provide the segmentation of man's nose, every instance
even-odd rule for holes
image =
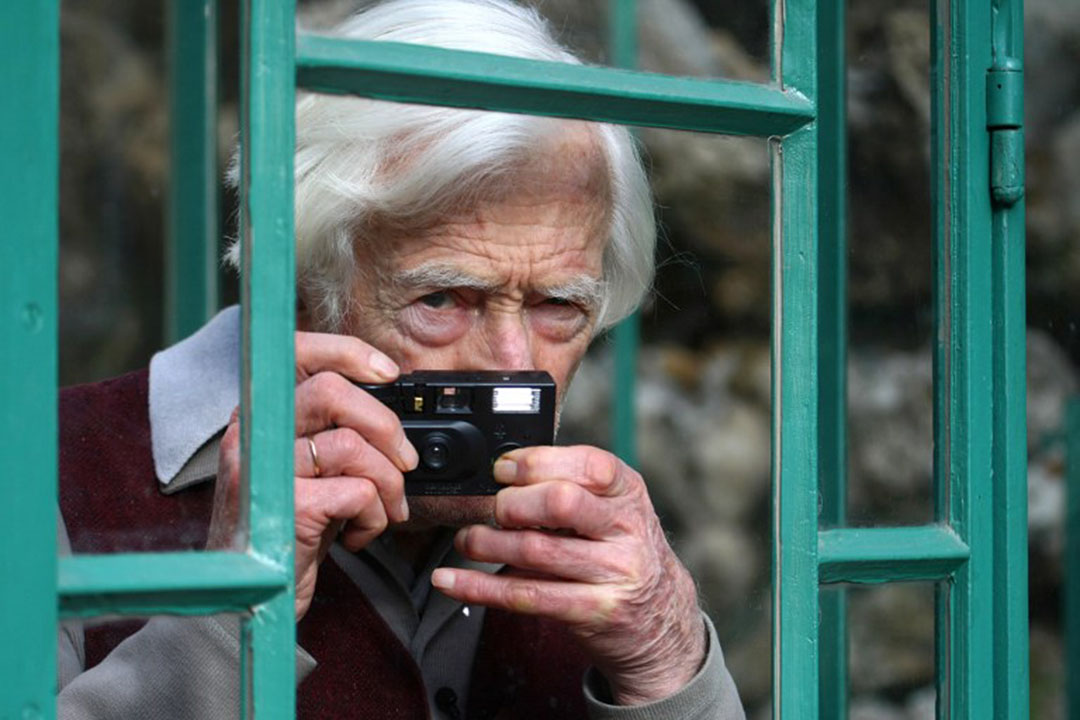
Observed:
[[[487,333],[489,369],[522,370],[535,369],[531,340],[523,314],[519,312],[502,313],[493,318]]]

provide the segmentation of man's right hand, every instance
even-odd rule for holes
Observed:
[[[385,530],[388,524],[407,521],[408,509],[404,493],[403,472],[416,468],[418,456],[394,412],[353,383],[383,383],[395,380],[400,371],[390,358],[355,337],[299,331],[296,335],[295,431],[294,458],[296,620],[300,620],[308,609],[314,590],[318,567],[339,532],[344,546],[357,552]],[[208,549],[240,550],[240,442],[238,414],[235,410],[222,439]]]

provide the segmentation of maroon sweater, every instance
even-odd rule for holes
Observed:
[[[148,372],[143,370],[99,383],[63,389],[60,394],[60,505],[74,552],[201,550],[206,540],[213,494],[212,483],[202,484],[168,496],[160,492],[153,465],[148,414]],[[427,693],[417,664],[358,588],[330,558],[321,566],[312,606],[297,628],[298,642],[320,662],[299,687],[297,715],[301,718],[360,718],[406,720],[428,718]],[[460,716],[471,720],[492,719],[550,720],[586,717],[580,681],[587,661],[565,629],[553,622],[488,609],[472,672],[469,705]],[[86,629],[86,667],[99,663],[120,641],[143,624],[133,620]]]

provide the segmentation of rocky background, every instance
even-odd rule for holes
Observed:
[[[658,203],[663,237],[657,292],[642,313],[643,346],[637,399],[640,459],[660,513],[686,563],[694,571],[752,718],[768,717],[770,681],[769,491],[769,159],[764,141],[642,130]],[[850,5],[848,44],[850,200],[850,517],[853,524],[915,524],[930,521],[932,430],[929,166],[928,5],[922,0],[868,0]],[[61,376],[65,384],[95,379],[142,366],[162,343],[162,202],[168,176],[163,7],[160,1],[82,0],[64,3],[61,213]],[[1061,596],[1064,489],[1060,428],[1064,398],[1077,391],[1080,344],[1080,11],[1074,0],[1027,0],[1028,399],[1033,718],[1062,718]],[[852,718],[896,719],[933,717],[933,592],[926,584],[853,589],[850,601]],[[659,72],[761,81],[768,78],[768,16],[764,0],[738,4],[683,0],[641,0],[641,66]],[[563,440],[608,444],[610,344],[601,339],[583,366],[564,416]],[[574,47],[604,63],[604,0],[535,0]],[[221,146],[228,149],[235,130],[236,8],[222,3]],[[311,24],[323,24],[357,4],[344,0],[302,7]],[[222,201],[222,226],[228,229],[232,208],[228,197]],[[224,279],[224,302],[235,298],[235,279]]]

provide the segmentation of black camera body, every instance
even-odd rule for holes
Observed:
[[[493,462],[504,453],[520,447],[553,444],[556,386],[550,375],[543,371],[437,371],[425,370],[403,375],[392,384],[360,386],[398,414],[408,438],[421,456],[417,469],[405,474],[405,490],[407,495],[490,495],[501,489],[492,476]]]

